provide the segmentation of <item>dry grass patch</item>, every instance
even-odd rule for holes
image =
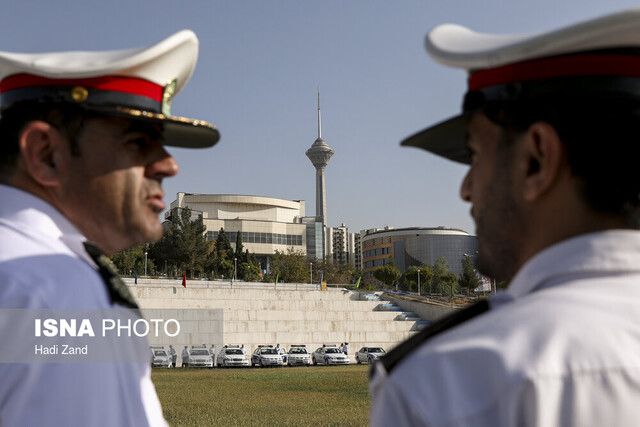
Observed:
[[[351,366],[250,369],[153,369],[152,378],[162,405],[165,417],[171,426],[222,425],[260,426],[313,425],[368,425],[370,398],[368,391],[368,366]]]

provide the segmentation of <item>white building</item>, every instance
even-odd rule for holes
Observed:
[[[328,227],[326,235],[327,248],[328,252],[326,255],[331,259],[334,264],[345,264],[349,263],[355,266],[356,264],[355,249],[355,233],[350,233],[348,228],[344,223],[337,227]]]
[[[202,215],[208,239],[212,240],[216,238],[220,229],[224,229],[231,244],[235,248],[237,233],[241,233],[243,247],[260,258],[263,270],[268,271],[269,258],[277,250],[285,252],[290,248],[307,255],[307,224],[303,223],[302,219],[305,215],[305,202],[301,200],[288,200],[276,198],[257,196],[217,194],[193,194],[180,192],[170,206],[170,210],[165,215],[165,219],[169,219],[173,212],[177,209],[189,207],[192,211],[192,218]]]

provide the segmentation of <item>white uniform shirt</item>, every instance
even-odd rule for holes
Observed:
[[[628,426],[637,425],[640,412],[640,232],[616,230],[583,235],[557,244],[539,253],[526,263],[513,280],[508,290],[491,301],[491,310],[433,338],[405,358],[387,375],[379,363],[370,386],[372,395],[371,426],[401,425],[406,426]]]
[[[150,365],[141,363],[0,363],[0,425],[13,426],[34,426],[38,425],[59,426],[166,426],[158,398],[150,378]],[[93,263],[82,244],[86,239],[65,217],[49,204],[31,194],[0,184],[0,308],[93,309],[113,307],[104,284]],[[12,346],[3,337],[0,329],[0,341],[3,346]]]

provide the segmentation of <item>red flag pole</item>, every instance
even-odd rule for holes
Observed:
[[[186,288],[186,271],[184,271],[183,274],[182,286]]]

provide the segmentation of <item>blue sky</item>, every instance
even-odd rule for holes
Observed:
[[[173,114],[207,120],[219,127],[222,137],[219,145],[207,150],[171,149],[182,169],[176,177],[165,181],[166,203],[172,202],[177,192],[247,194],[306,201],[308,216],[315,213],[315,170],[304,154],[317,137],[317,86],[321,92],[323,138],[335,152],[326,170],[328,225],[346,224],[352,231],[375,227],[444,226],[475,232],[468,205],[459,199],[457,190],[467,168],[416,149],[398,146],[403,137],[457,113],[465,87],[465,76],[461,70],[447,68],[428,59],[423,47],[424,36],[431,27],[446,22],[461,24],[482,32],[519,33],[537,32],[638,5],[635,1],[556,0],[518,1],[496,0],[304,1],[300,0],[154,1],[23,1],[6,3],[0,18],[0,50],[18,52],[117,49],[148,45],[186,27],[195,31],[200,40],[200,60],[191,81],[173,102]]]

